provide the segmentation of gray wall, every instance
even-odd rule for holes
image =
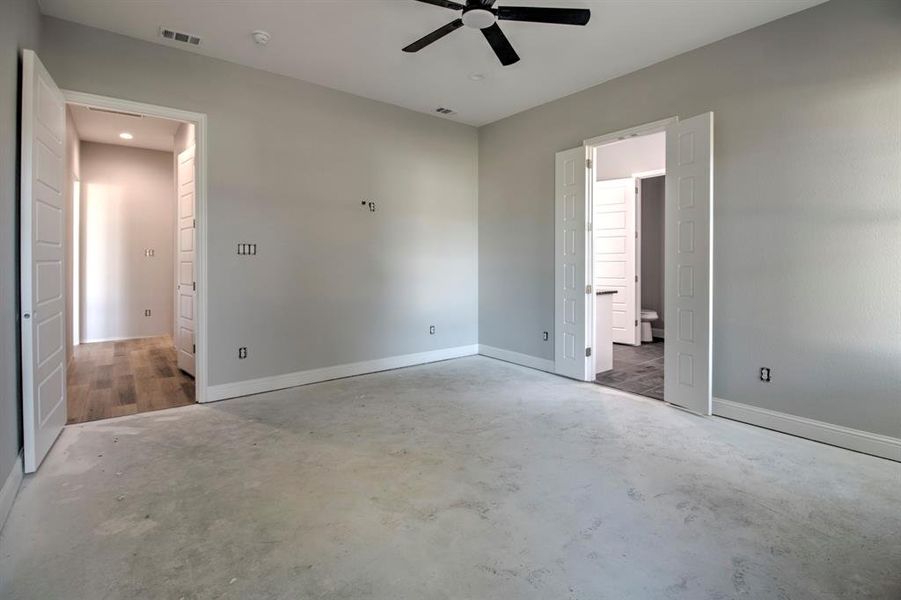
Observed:
[[[18,305],[18,172],[19,156],[18,131],[19,81],[22,49],[38,49],[41,36],[41,20],[36,3],[31,0],[1,0],[0,5],[0,308],[0,414],[0,487],[12,469],[21,447],[21,422]]]
[[[268,73],[50,18],[44,20],[43,62],[61,87],[200,112],[208,114],[210,384],[219,384],[351,362],[477,343],[477,133],[474,128]],[[237,242],[257,242],[257,257],[236,256]],[[237,361],[237,346],[248,346],[249,359]],[[374,214],[361,206],[362,199],[378,203]],[[438,335],[428,336],[429,324],[437,325]]]
[[[175,266],[176,196],[174,191],[175,169],[173,154],[169,152],[90,142],[81,142],[82,201],[81,206],[81,338],[83,342],[170,335],[172,330],[175,290]],[[154,249],[154,255],[150,257],[144,255],[145,249]],[[151,316],[145,316],[145,309],[151,310]]]
[[[659,319],[651,324],[654,329],[663,329],[665,321],[664,307],[665,225],[665,176],[642,179],[641,185],[640,269],[641,308],[657,311]]]
[[[66,173],[65,178],[65,225],[66,229],[64,237],[66,246],[66,288],[68,292],[66,296],[66,345],[67,361],[71,359],[74,349],[73,328],[72,330],[74,304],[72,291],[74,273],[72,251],[73,237],[74,181],[80,179],[80,139],[71,112],[67,106],[66,113],[66,133],[65,156]]]
[[[542,342],[541,331],[554,329],[554,152],[580,145],[583,139],[675,115],[689,117],[707,111],[715,111],[715,191],[713,391],[717,397],[887,435],[901,435],[901,115],[901,2],[835,0],[479,129],[479,317],[480,343],[553,360],[553,341]],[[757,368],[773,367],[773,383],[759,383]]]

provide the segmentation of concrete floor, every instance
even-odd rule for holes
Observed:
[[[901,465],[717,418],[700,418],[662,404],[477,356],[240,399],[67,427],[37,476],[27,478],[0,539],[0,596],[4,598],[178,598],[581,599],[901,599]]]

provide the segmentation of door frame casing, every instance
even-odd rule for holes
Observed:
[[[197,296],[195,300],[197,311],[195,338],[197,348],[195,356],[197,363],[195,379],[195,396],[198,403],[207,402],[209,382],[208,323],[208,225],[207,130],[207,114],[116,98],[64,89],[60,89],[67,104],[72,104],[141,114],[149,116],[185,122],[193,124],[195,129],[195,208],[197,221],[196,232],[196,266]]]

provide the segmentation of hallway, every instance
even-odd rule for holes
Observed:
[[[169,336],[83,344],[76,347],[68,370],[67,403],[69,424],[96,420],[187,405],[194,403],[195,393],[194,379],[177,368],[175,347]]]

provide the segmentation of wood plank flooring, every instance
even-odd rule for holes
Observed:
[[[68,371],[67,399],[68,423],[77,423],[186,405],[194,402],[195,394],[194,379],[177,368],[175,347],[169,336],[119,341],[82,344],[76,347]]]

